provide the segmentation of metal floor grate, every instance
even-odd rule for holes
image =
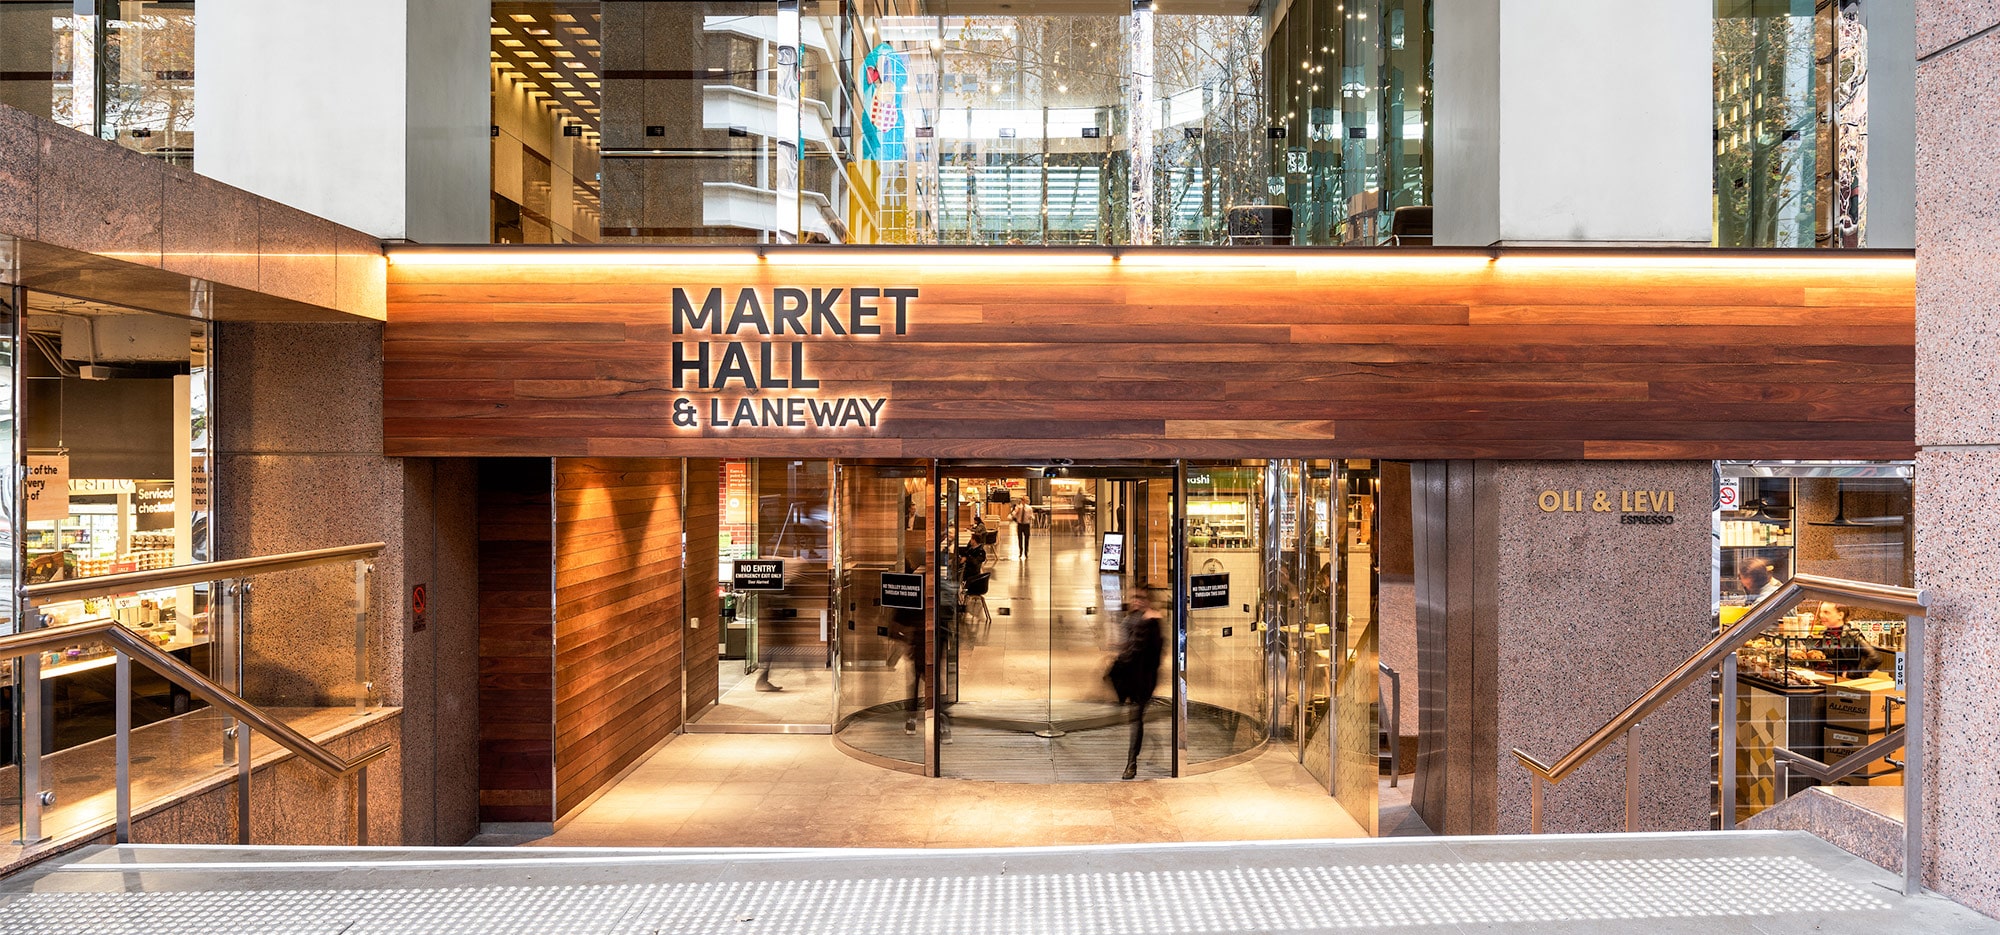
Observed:
[[[497,873],[556,876],[547,865],[509,869],[363,870],[351,862],[322,867],[330,887],[304,889],[296,872],[313,870],[312,862],[229,876],[230,886],[188,891],[32,892],[0,898],[0,934],[172,935],[223,932],[295,935],[613,935],[729,932],[744,935],[813,935],[835,931],[884,935],[982,935],[1279,932],[1510,923],[1532,929],[1556,922],[1602,922],[1601,931],[1652,931],[1659,920],[1887,911],[1890,904],[1796,856],[1406,863],[1337,866],[1312,865],[1077,872],[927,876],[893,875],[838,879],[812,873],[818,863],[734,864],[734,871],[782,879],[715,881],[549,884],[479,883]],[[133,886],[144,877],[105,866],[80,876]],[[841,860],[839,874],[866,868]],[[909,870],[900,862],[883,870]]]

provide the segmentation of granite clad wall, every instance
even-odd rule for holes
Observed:
[[[1420,707],[1420,750],[1412,803],[1433,829],[1445,833],[1520,833],[1529,830],[1531,779],[1510,753],[1517,746],[1547,761],[1566,753],[1710,636],[1712,466],[1707,462],[1434,461],[1413,463],[1411,468]],[[1694,830],[1708,827],[1712,706],[1707,695],[1695,688],[1661,708],[1639,730],[1642,830]],[[1614,831],[1623,829],[1623,747],[1615,747],[1544,795],[1546,832]],[[1673,525],[1624,525],[1617,512],[1622,490],[1675,491]],[[1611,512],[1544,512],[1538,501],[1542,490],[1608,491]]]
[[[1548,761],[1566,752],[1711,637],[1713,466],[1707,462],[1493,462],[1492,502],[1497,512],[1496,594],[1498,666],[1498,832],[1519,833],[1529,829],[1530,779],[1509,752],[1517,746]],[[1697,830],[1709,827],[1712,707],[1707,691],[1699,684],[1657,710],[1636,732],[1640,765],[1640,830]],[[1611,831],[1623,829],[1624,748],[1621,743],[1544,795],[1545,831]],[[1543,513],[1537,495],[1547,489],[1607,490],[1615,510],[1621,490],[1674,491],[1677,497],[1674,525],[1622,525],[1616,513]]]
[[[375,565],[373,627],[368,637],[374,695],[382,704],[402,707],[401,738],[408,746],[396,780],[374,771],[375,782],[401,790],[402,828],[382,843],[459,844],[475,833],[473,766],[475,625],[469,462],[385,458],[381,453],[381,326],[373,322],[349,324],[221,323],[215,338],[215,558],[232,558],[374,541],[388,546]],[[352,581],[329,571],[278,575],[259,585],[253,609],[246,689],[253,701],[285,701],[302,688],[317,702],[352,699],[352,628],[346,617]],[[430,597],[425,631],[412,634],[410,586],[427,583]],[[259,679],[258,672],[281,665],[304,679]]]
[[[1989,759],[1993,736],[2000,731],[2000,708],[1992,703],[1992,674],[2000,669],[2000,540],[1993,525],[2000,503],[2000,382],[1993,379],[1993,361],[2000,356],[2000,275],[2000,213],[1994,210],[1993,192],[2000,187],[2000,34],[2000,4],[1963,0],[1917,0],[1917,250],[1917,585],[1934,589],[1926,657],[1932,679],[1925,693],[1931,730],[1924,750],[1927,885],[1988,915],[2000,915],[2000,779]]]

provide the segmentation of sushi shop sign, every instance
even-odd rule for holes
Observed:
[[[888,398],[866,395],[823,396],[809,361],[808,345],[821,340],[880,339],[907,336],[910,305],[920,295],[917,288],[851,286],[798,288],[794,287],[690,290],[679,286],[672,289],[671,389],[675,394],[671,417],[675,429],[713,431],[744,427],[846,431],[878,429]]]

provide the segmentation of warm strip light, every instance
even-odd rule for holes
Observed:
[[[391,247],[386,253],[392,265],[409,266],[634,266],[657,265],[740,265],[757,263],[758,257],[754,247],[710,250],[556,249],[518,247],[501,245],[487,248],[403,250]]]
[[[1907,256],[1743,256],[1683,256],[1622,253],[1500,254],[1497,258],[1482,252],[1303,250],[1292,248],[1216,248],[1205,250],[1126,248],[1055,249],[1046,248],[958,247],[879,248],[863,246],[806,247],[749,245],[711,248],[537,247],[495,246],[388,248],[392,263],[413,266],[566,266],[733,265],[762,262],[791,266],[894,266],[923,265],[986,266],[1015,268],[1045,266],[1120,266],[1185,269],[1259,267],[1305,269],[1325,268],[1474,270],[1487,267],[1636,269],[1641,268],[1703,268],[1825,271],[1842,268],[1886,272],[1913,272],[1915,259]]]
[[[1586,252],[1499,254],[1496,262],[1507,267],[1550,268],[1645,268],[1790,269],[1820,271],[1841,267],[1883,271],[1914,271],[1915,259],[1910,256],[1879,256],[1857,255],[1839,250],[1785,252],[1754,255],[1718,255],[1699,248],[1688,248],[1685,253],[1621,253],[1613,250],[1599,256]]]

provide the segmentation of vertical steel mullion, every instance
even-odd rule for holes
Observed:
[[[126,653],[120,650],[115,652],[114,699],[115,815],[115,839],[118,844],[131,844],[131,780],[130,769],[131,699],[131,660]]]
[[[22,657],[15,688],[21,718],[17,756],[20,764],[20,843],[31,844],[41,841],[41,760],[43,747],[41,653]],[[25,528],[26,507],[24,477],[28,452],[24,418],[25,378],[21,352],[26,343],[27,288],[16,284],[10,291],[10,383],[13,444],[13,481],[8,503],[15,531]],[[19,570],[26,566],[22,559],[22,541],[17,535],[13,543],[13,603],[17,633],[39,628],[39,615],[25,593],[25,583]]]
[[[927,629],[923,652],[928,655],[928,685],[914,685],[912,690],[929,691],[929,716],[924,726],[924,775],[935,778],[942,776],[940,748],[945,714],[942,700],[944,651],[943,614],[945,589],[951,583],[947,571],[950,560],[945,538],[946,521],[955,503],[947,504],[940,460],[931,458],[929,473],[932,493],[929,558],[932,583],[925,624]]]
[[[829,524],[828,573],[829,579],[827,617],[823,630],[826,637],[825,651],[830,671],[831,695],[828,719],[829,731],[836,731],[840,724],[843,615],[847,601],[845,568],[843,507],[851,498],[844,493],[851,468],[839,459],[832,459],[829,468]],[[685,502],[687,472],[683,458],[682,493]],[[904,552],[901,548],[902,532],[898,529],[898,562]],[[685,711],[685,674],[683,674],[683,707]],[[683,511],[683,543],[685,543],[685,511]],[[687,603],[683,597],[683,618]],[[685,563],[685,544],[682,557]]]
[[[1186,459],[1176,459],[1174,463],[1172,498],[1174,509],[1170,524],[1171,533],[1170,574],[1174,581],[1174,602],[1175,624],[1172,634],[1174,648],[1171,668],[1173,716],[1171,720],[1171,774],[1175,777],[1186,775],[1187,761],[1186,742],[1187,738],[1188,696],[1186,680],[1186,659],[1190,614],[1188,583],[1189,570],[1186,559],[1186,523],[1187,509]]]
[[[223,687],[241,695],[240,666],[235,662],[239,641],[237,632],[240,620],[239,579],[225,579],[211,584],[211,638],[217,644],[214,648],[218,680]],[[234,737],[242,728],[233,716],[225,716],[223,720],[221,763],[228,766],[235,756]]]

